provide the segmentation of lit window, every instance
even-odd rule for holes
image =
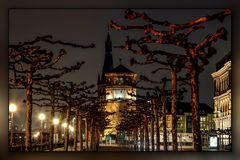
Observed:
[[[118,80],[118,84],[123,84],[123,78],[121,76]]]
[[[113,97],[111,93],[109,91],[106,96],[106,98],[107,100],[112,99],[113,99]]]
[[[178,128],[182,128],[183,126],[183,124],[181,123],[176,124],[178,125]]]
[[[200,117],[200,121],[205,122],[206,121],[206,117]]]
[[[179,116],[178,119],[180,122],[182,120],[182,116]]]
[[[124,98],[124,95],[122,90],[116,90],[116,97],[114,98]]]

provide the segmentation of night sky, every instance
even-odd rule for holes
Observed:
[[[71,48],[72,47],[46,45],[46,43],[41,45],[56,52],[61,48],[65,48],[68,53],[62,64],[70,66],[77,61],[86,61],[85,65],[79,71],[65,75],[62,79],[71,80],[77,83],[86,80],[90,84],[96,84],[98,74],[101,74],[104,59],[105,49],[105,42],[107,34],[107,24],[111,19],[120,24],[137,24],[141,25],[145,23],[141,20],[130,21],[124,19],[124,10],[110,9],[105,10],[103,9],[94,10],[86,9],[29,9],[11,9],[9,12],[9,42],[10,44],[32,40],[37,36],[52,35],[54,39],[86,45],[93,43],[97,46],[91,49]],[[216,20],[208,23],[205,25],[206,29],[198,31],[190,37],[193,41],[200,42],[208,33],[215,33],[216,30],[222,26],[226,28],[229,33],[227,41],[220,40],[213,46],[217,48],[218,53],[211,58],[209,64],[205,67],[205,71],[200,74],[200,102],[205,103],[212,107],[213,103],[213,82],[210,74],[215,71],[215,64],[231,50],[231,17],[227,17],[223,24]],[[174,23],[185,23],[199,17],[213,14],[222,10],[214,9],[209,10],[205,9],[190,9],[184,10],[162,9],[154,10],[138,10],[140,11],[144,11],[153,18],[159,20],[167,20]],[[135,65],[130,67],[130,60],[134,55],[129,52],[116,48],[112,49],[114,68],[119,64],[119,58],[122,58],[122,63],[131,70],[135,72],[139,75],[143,74],[148,76],[155,80],[159,80],[164,76],[170,76],[170,73],[166,72],[159,72],[153,76],[150,72],[158,67],[155,65],[143,66]],[[9,102],[16,102],[19,107],[16,116],[19,123],[25,123],[25,120],[19,117],[25,117],[25,107],[22,101],[24,95],[23,91],[11,90],[13,91],[9,91]],[[113,46],[123,44],[125,40],[125,36],[130,34],[130,37],[140,37],[143,35],[142,31],[116,31],[110,29],[110,34],[113,44]],[[180,53],[183,51],[177,47],[162,45],[156,48],[171,52]],[[33,115],[34,125],[38,113],[39,111],[35,110]],[[185,97],[185,101],[189,101],[190,95],[188,92]],[[138,57],[138,60],[143,59]]]

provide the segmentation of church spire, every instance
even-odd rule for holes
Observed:
[[[112,49],[112,42],[110,36],[109,26],[108,25],[107,34],[107,38],[105,44],[105,49],[106,53],[111,53]]]
[[[100,75],[98,73],[98,79],[97,84],[100,84],[101,82]]]
[[[111,52],[112,52],[112,42],[110,37],[109,28],[108,26],[107,40],[106,38],[105,45],[105,56],[104,63],[102,71],[102,76],[101,76],[103,84],[105,81],[105,73],[113,69],[113,60]]]

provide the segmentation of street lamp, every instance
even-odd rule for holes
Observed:
[[[33,141],[36,141],[34,139],[37,139],[37,137],[38,137],[40,133],[38,132],[33,135],[34,138],[33,137]]]
[[[58,138],[57,135],[58,131],[57,125],[59,124],[59,119],[55,118],[53,120],[54,127],[53,136],[55,144],[59,143],[58,142]],[[55,131],[56,129],[57,131]],[[56,133],[55,134],[55,132],[56,132]]]
[[[39,116],[39,118],[41,122],[41,130],[40,139],[41,143],[40,141],[41,145],[41,150],[42,150],[43,136],[43,121],[45,118],[45,114],[44,113],[40,113]]]
[[[53,119],[54,129],[54,133],[56,129],[56,127],[59,123],[59,119],[55,118]],[[55,144],[57,143],[57,139],[59,139],[55,136],[57,135],[53,133],[54,134],[54,138],[55,142],[54,140]]]
[[[55,118],[54,120],[53,118],[53,123],[54,125],[58,125],[59,123],[59,119]]]
[[[65,121],[62,125],[63,129],[63,133],[62,137],[64,135],[65,137],[65,130],[67,126],[67,123]],[[64,138],[63,137],[63,139],[64,139]]]
[[[10,134],[10,145],[12,148],[13,134],[13,117],[14,113],[17,109],[17,106],[15,104],[11,103],[9,106],[9,111],[11,114],[11,119]]]

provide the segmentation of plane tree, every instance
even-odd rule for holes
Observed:
[[[210,15],[197,18],[186,23],[178,24],[170,22],[167,20],[162,21],[156,20],[152,18],[145,13],[141,13],[134,11],[128,8],[125,12],[124,16],[126,19],[133,20],[140,19],[147,23],[146,25],[120,25],[114,22],[115,21],[110,21],[110,27],[116,30],[142,30],[145,35],[137,40],[128,36],[125,45],[120,46],[120,48],[130,51],[135,54],[141,55],[145,55],[151,61],[153,60],[158,62],[160,58],[155,55],[163,55],[166,53],[159,51],[152,51],[148,48],[149,44],[169,45],[173,45],[180,48],[185,52],[181,53],[177,53],[178,55],[170,53],[167,54],[172,57],[181,56],[185,57],[187,70],[190,76],[191,92],[192,120],[193,118],[193,135],[194,151],[202,151],[201,140],[200,122],[199,111],[199,73],[203,68],[203,67],[209,63],[209,59],[218,52],[212,44],[220,39],[225,40],[227,39],[227,33],[228,33],[224,27],[218,28],[215,33],[207,35],[204,39],[199,42],[192,42],[190,37],[197,31],[205,29],[204,24],[214,20],[218,20],[222,22],[226,17],[231,15],[231,9],[225,9],[222,11],[215,14]],[[134,49],[138,46],[138,50]]]
[[[9,44],[9,89],[25,89],[26,111],[26,132],[25,147],[25,151],[31,151],[31,133],[32,111],[32,105],[33,107],[32,101],[33,97],[32,96],[33,88],[38,81],[45,80],[57,79],[66,74],[80,69],[84,62],[76,62],[76,64],[66,67],[67,66],[61,67],[57,67],[59,63],[67,53],[65,49],[60,49],[58,53],[53,52],[43,48],[39,43],[42,42],[52,45],[68,46],[80,48],[93,48],[95,44],[85,45],[81,45],[73,43],[66,42],[59,40],[53,40],[51,36],[47,35],[47,36],[38,37],[31,41],[21,42],[17,44]]]

